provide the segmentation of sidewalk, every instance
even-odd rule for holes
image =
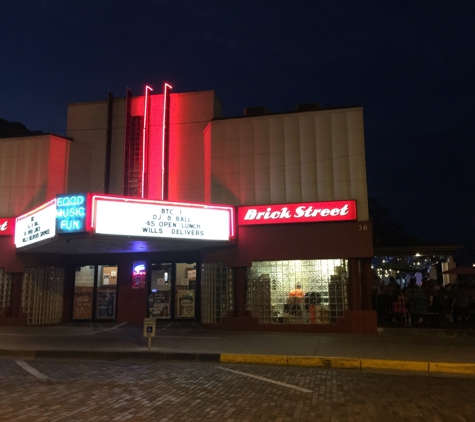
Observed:
[[[116,360],[187,360],[235,363],[250,363],[364,369],[403,370],[407,371],[475,374],[475,331],[448,331],[432,329],[383,329],[376,335],[276,333],[221,331],[204,330],[197,324],[157,324],[157,335],[152,340],[152,347],[148,350],[148,339],[143,336],[143,327],[109,323],[93,323],[43,327],[20,327],[0,326],[0,356],[31,358],[62,358]]]

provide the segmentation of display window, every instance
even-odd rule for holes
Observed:
[[[348,267],[347,260],[341,259],[324,260],[261,261],[253,262],[252,267],[248,268],[246,306],[253,316],[258,318],[260,323],[286,323],[319,324],[335,323],[338,317],[342,317],[344,312],[348,307],[347,287],[348,283]]]

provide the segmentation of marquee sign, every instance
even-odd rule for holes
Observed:
[[[231,240],[234,236],[234,208],[229,206],[190,204],[146,200],[100,195],[93,195],[92,200],[92,229],[95,233],[112,235],[163,238],[206,240]]]
[[[56,232],[55,230],[56,224],[56,199],[54,199],[23,215],[16,218],[15,231],[15,244],[17,248],[27,246],[54,237]]]
[[[344,221],[352,221],[357,219],[356,200],[343,200],[337,201],[286,204],[278,204],[238,207],[238,225],[242,226],[247,225],[282,224],[287,223],[325,222]]]
[[[4,236],[13,235],[14,233],[14,226],[15,218],[0,218],[0,236]]]

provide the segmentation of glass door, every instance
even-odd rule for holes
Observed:
[[[151,277],[151,293],[149,296],[149,314],[152,315],[158,319],[171,319],[171,302],[172,286],[172,275],[173,265],[170,263],[163,263],[161,264],[152,264]]]
[[[176,264],[175,289],[175,299],[176,303],[175,308],[175,319],[194,319],[196,312],[196,264],[178,263]]]
[[[115,319],[116,311],[117,280],[117,272],[118,266],[99,265],[97,273],[96,294],[95,315],[96,319]]]
[[[117,280],[117,266],[105,265],[93,265],[91,266],[82,266],[76,268],[75,279],[73,309],[73,320],[90,320],[94,319],[103,320],[111,320],[115,319],[116,312]]]
[[[149,315],[159,319],[194,319],[196,315],[196,265],[188,263],[162,263],[151,265],[151,292],[148,298],[148,303]]]
[[[76,268],[75,277],[74,302],[73,307],[73,320],[88,320],[92,319],[92,311],[94,292],[95,266],[83,266]]]

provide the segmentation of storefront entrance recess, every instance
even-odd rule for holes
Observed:
[[[167,320],[196,319],[196,303],[197,299],[196,290],[196,263],[160,263],[158,264],[152,264],[151,269],[150,293],[148,297],[148,311],[150,316],[159,319]]]
[[[82,266],[76,268],[73,310],[73,320],[114,320],[116,315],[117,291],[117,266],[109,265],[92,265],[90,266]]]

